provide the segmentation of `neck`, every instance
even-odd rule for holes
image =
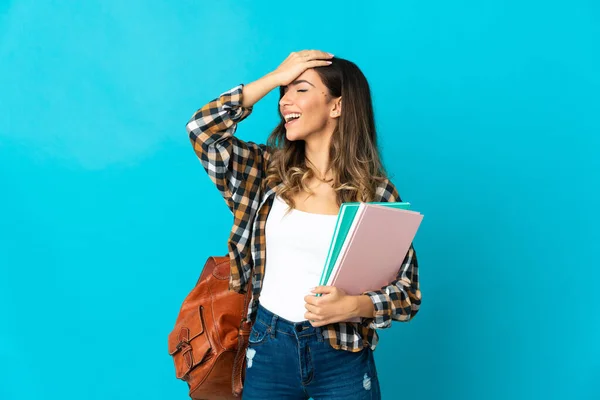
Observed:
[[[313,137],[305,139],[305,156],[308,160],[307,164],[311,165],[312,167],[316,169],[317,178],[324,180],[332,179],[332,171],[328,171],[330,161],[329,154],[332,132],[329,133],[320,135],[314,135]]]

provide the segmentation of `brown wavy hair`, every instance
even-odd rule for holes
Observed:
[[[328,170],[332,171],[333,178],[329,181],[336,192],[338,207],[344,202],[365,202],[374,201],[376,189],[380,182],[385,181],[387,177],[378,148],[370,88],[365,76],[355,64],[347,60],[335,57],[329,66],[314,68],[327,88],[330,96],[336,98],[341,96],[343,103],[337,125],[333,132],[329,154],[330,164]],[[307,181],[316,176],[312,164],[305,158],[305,144],[304,140],[290,141],[286,138],[285,120],[278,111],[281,120],[267,140],[267,145],[273,149],[266,177],[268,182],[283,183],[283,187],[277,190],[278,194],[292,208],[296,207],[291,196],[301,191],[314,194],[307,186]],[[280,87],[280,100],[284,94],[283,87]]]

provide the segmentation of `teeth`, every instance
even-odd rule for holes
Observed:
[[[293,114],[288,114],[284,116],[284,117],[287,123],[288,122],[292,119],[295,119],[300,117],[302,115],[298,113],[291,113]]]

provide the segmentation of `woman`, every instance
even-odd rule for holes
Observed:
[[[396,280],[380,290],[353,297],[334,287],[311,287],[318,283],[341,202],[401,201],[396,189],[387,178],[378,153],[370,89],[364,76],[355,64],[321,51],[302,51],[291,54],[277,69],[252,83],[235,87],[197,111],[187,125],[192,144],[203,166],[223,196],[235,219],[229,240],[231,267],[230,289],[242,293],[251,278],[252,296],[247,318],[254,322],[249,341],[243,399],[377,399],[381,396],[372,352],[378,343],[375,329],[388,328],[392,320],[409,321],[417,312],[421,303],[416,256],[412,245],[399,269]],[[279,112],[282,120],[268,139],[266,145],[242,141],[234,136],[237,125],[251,113],[252,106],[277,86],[280,90]],[[359,316],[361,323],[343,322]]]

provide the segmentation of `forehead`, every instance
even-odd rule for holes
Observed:
[[[319,74],[313,69],[311,68],[312,69],[308,69],[296,78],[294,81],[301,80],[305,80],[311,83],[316,87],[323,87],[323,84]]]

